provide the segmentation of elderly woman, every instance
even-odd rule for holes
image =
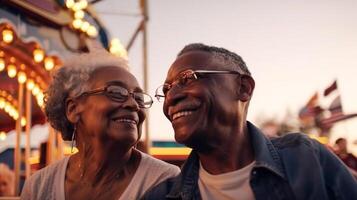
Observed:
[[[0,163],[0,197],[5,197],[14,196],[14,179],[15,179],[13,171],[9,168],[6,164]]]
[[[167,178],[175,176],[179,173],[179,168],[156,159],[139,151],[135,147],[141,135],[142,124],[145,118],[145,110],[151,106],[153,102],[151,97],[143,92],[134,76],[128,71],[128,67],[125,61],[114,57],[104,50],[97,50],[93,52],[74,57],[55,73],[53,81],[48,90],[45,101],[45,112],[49,122],[54,128],[62,133],[63,140],[74,140],[79,151],[75,154],[45,168],[37,172],[26,182],[21,195],[22,199],[64,199],[68,200],[91,199],[138,199],[149,189]]]

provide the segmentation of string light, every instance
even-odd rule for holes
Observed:
[[[0,131],[0,141],[5,141],[7,136],[6,137],[6,133],[2,131],[1,133]]]
[[[125,59],[129,58],[127,56],[127,52],[123,45],[121,43],[119,39],[115,38],[113,40],[112,38],[110,45],[110,50],[109,48],[110,53],[111,53],[116,56],[117,56],[121,57]]]
[[[13,31],[9,29],[6,29],[2,31],[3,42],[4,41],[6,43],[10,43],[12,42],[14,38],[13,33]]]
[[[83,21],[80,19],[76,19],[72,22],[72,26],[76,29],[80,29],[81,25],[82,27]]]
[[[75,3],[74,0],[67,0],[66,3],[66,7],[70,9],[74,6]]]
[[[5,66],[5,60],[2,58],[0,58],[0,72],[4,70]]]
[[[32,93],[35,97],[40,91],[40,90],[38,86],[36,85],[35,85],[32,91]]]
[[[81,19],[85,17],[84,16],[85,14],[83,10],[79,10],[74,13],[74,17],[77,19]]]
[[[5,105],[5,99],[4,98],[0,98],[0,109],[4,109]]]
[[[91,37],[96,37],[98,34],[98,32],[95,26],[90,25],[87,31],[87,34]]]
[[[33,52],[33,54],[35,62],[39,63],[40,62],[44,59],[44,51],[41,49],[35,49]]]
[[[52,70],[54,67],[54,61],[52,57],[46,57],[44,61],[45,69],[48,71]]]
[[[26,72],[20,71],[18,74],[18,82],[21,84],[25,83],[27,79],[27,77],[25,73]]]
[[[82,24],[80,29],[84,32],[86,32],[88,29],[90,25],[89,22],[85,21],[84,20],[83,24]]]
[[[26,84],[28,90],[32,90],[33,89],[35,85],[33,80],[31,79],[30,78],[27,82],[27,86]]]
[[[16,76],[17,72],[16,66],[12,64],[8,65],[7,69],[8,75],[10,78],[14,78]]]
[[[40,91],[36,97],[37,101],[37,102],[40,107],[42,107],[44,103],[44,94],[41,92]]]
[[[77,3],[79,4],[79,8],[82,10],[87,8],[88,4],[89,3],[85,0],[81,0]]]
[[[24,127],[25,126],[27,122],[25,118],[26,117],[22,117],[21,119],[21,123],[20,121],[22,127]]]

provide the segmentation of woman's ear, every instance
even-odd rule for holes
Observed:
[[[242,75],[240,80],[239,96],[239,100],[241,100],[243,102],[249,101],[251,98],[255,87],[255,83],[254,79],[250,76],[246,75]]]
[[[65,103],[66,107],[66,116],[69,121],[73,124],[77,123],[79,121],[80,115],[80,111],[78,101],[75,100],[71,98],[68,98]]]

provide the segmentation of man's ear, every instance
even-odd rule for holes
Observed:
[[[66,107],[66,116],[69,121],[74,124],[78,122],[80,117],[80,106],[77,101],[71,98],[68,98],[65,103]]]
[[[250,76],[246,75],[242,75],[241,78],[240,85],[239,96],[239,100],[241,100],[243,102],[249,101],[251,98],[255,87],[255,83],[254,79]]]

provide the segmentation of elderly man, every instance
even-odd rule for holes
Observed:
[[[171,122],[175,132],[175,140],[193,149],[179,176],[161,183],[146,194],[145,199],[281,199],[357,199],[357,183],[349,172],[339,159],[317,142],[301,134],[289,134],[284,137],[268,140],[258,128],[246,120],[248,108],[255,86],[255,82],[241,57],[236,54],[225,49],[198,44],[190,44],[182,50],[170,68],[164,85],[157,90],[157,97],[164,100],[163,112]]]

